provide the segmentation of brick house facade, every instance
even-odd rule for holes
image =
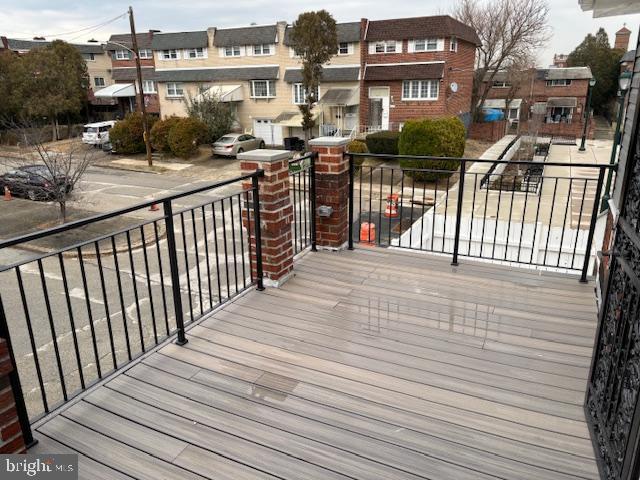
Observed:
[[[112,77],[115,84],[135,84],[137,76],[135,60],[132,53],[127,48],[132,48],[131,34],[113,34],[105,46],[111,57]],[[140,62],[144,87],[144,100],[147,113],[160,114],[160,106],[155,79],[155,62],[151,47],[154,31],[150,31],[136,34],[137,45],[140,53]],[[132,96],[131,100],[122,97],[118,99],[122,113],[136,109],[137,98]]]
[[[503,110],[513,129],[525,133],[535,129],[538,134],[580,137],[582,135],[589,84],[592,74],[588,67],[570,67],[566,68],[532,69],[519,73],[516,83],[511,81],[510,76],[503,72],[498,72],[493,79],[493,84],[489,89],[485,107]],[[534,106],[539,107],[540,117],[534,117]],[[509,112],[506,104],[509,99]]]
[[[479,40],[474,29],[448,16],[436,16],[374,21],[361,19],[361,53],[360,122],[364,130],[389,129],[396,130],[408,119],[444,116],[468,116],[471,106],[475,54]]]

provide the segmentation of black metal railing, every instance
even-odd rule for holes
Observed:
[[[362,165],[357,171],[354,165],[358,157],[385,161],[407,159],[428,162],[442,162],[443,158],[362,154],[348,154],[350,158],[350,247],[354,241],[376,246],[395,247],[452,255],[454,264],[463,256],[541,268],[581,272],[581,280],[586,282],[595,227],[605,171],[616,166],[605,165],[545,162],[535,189],[501,188],[514,178],[512,173],[491,173],[497,189],[482,188],[482,181],[491,165],[508,163],[523,169],[537,166],[539,162],[472,159],[447,159],[460,165],[457,171],[429,168],[399,168],[385,163],[375,166]],[[572,172],[581,172],[581,176],[572,176]]]
[[[312,152],[289,161],[289,185],[293,212],[292,233],[294,253],[297,254],[310,247],[314,252],[316,249],[315,221],[316,201],[315,176],[315,164],[317,157],[317,152]]]
[[[30,424],[169,338],[175,336],[177,345],[186,343],[185,327],[253,285],[262,288],[262,267],[258,179],[264,173],[260,170],[251,174],[143,203],[124,209],[92,217],[0,242],[0,254],[11,261],[0,268],[0,336],[7,339],[16,369],[11,379],[16,395],[17,407],[27,444],[32,441]],[[81,239],[84,226],[96,228],[106,222],[116,223],[121,228],[104,227],[106,233],[95,238]],[[26,253],[25,248],[45,249],[46,253]],[[239,182],[252,180],[251,188],[243,189]],[[252,272],[252,257],[255,262],[256,276]]]

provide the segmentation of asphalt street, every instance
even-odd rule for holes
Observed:
[[[18,248],[0,249],[0,265],[6,270],[0,273],[0,291],[30,415],[34,417],[44,412],[45,404],[50,409],[78,390],[148,349],[175,329],[175,314],[169,263],[169,252],[162,212],[153,212],[143,209],[131,215],[143,226],[98,242],[92,242],[79,249],[73,249],[61,255],[45,256]],[[180,294],[185,322],[192,321],[250,284],[249,249],[246,230],[241,228],[241,206],[245,203],[236,194],[242,189],[238,183],[176,200],[173,204]],[[193,189],[211,181],[193,180],[178,175],[141,173],[92,167],[73,196],[71,204],[93,212],[105,212],[163,196]],[[295,207],[300,213],[305,207],[298,197]],[[41,395],[40,382],[44,387],[46,399]],[[1,208],[0,221],[7,209]]]

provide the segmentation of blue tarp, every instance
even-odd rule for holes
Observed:
[[[504,114],[501,110],[497,109],[485,108],[484,110],[483,108],[483,113],[484,117],[483,118],[485,122],[490,122],[499,121],[504,119]]]

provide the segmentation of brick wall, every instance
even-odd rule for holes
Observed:
[[[578,138],[582,136],[584,125],[582,121],[575,121],[571,124],[563,123],[546,123],[540,124],[537,128],[538,135],[548,135],[572,137]],[[594,138],[594,125],[591,119],[587,132],[587,138],[592,139]],[[523,133],[529,131],[529,122],[522,122],[521,125],[520,132]]]
[[[25,453],[26,449],[16,409],[13,393],[9,378],[9,374],[12,370],[12,366],[9,354],[5,340],[0,338],[0,453],[6,454],[11,453]]]
[[[484,122],[472,123],[468,131],[468,137],[474,139],[495,142],[499,140],[505,136],[506,126],[506,121],[499,121],[497,122]]]
[[[390,106],[389,121],[393,124],[401,123],[408,119],[438,116],[453,116],[470,112],[473,83],[473,73],[476,47],[472,44],[459,39],[457,52],[450,52],[450,38],[445,38],[444,51],[434,52],[408,53],[408,40],[402,40],[402,53],[384,54],[368,54],[368,43],[362,39],[360,43],[361,55],[361,71],[364,78],[366,64],[444,61],[445,65],[437,101],[402,101],[402,81],[371,81],[361,80],[359,118],[362,125],[369,125],[369,87],[378,86],[390,86]],[[449,87],[455,81],[458,85],[458,91],[454,94]],[[361,34],[363,37],[366,27],[366,20],[362,19],[361,24]]]

